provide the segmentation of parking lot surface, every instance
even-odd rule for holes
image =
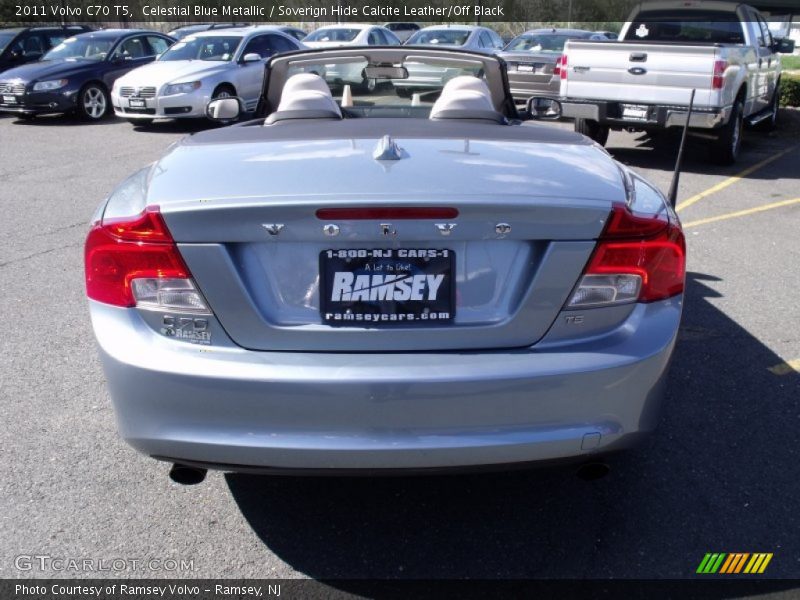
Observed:
[[[180,487],[167,479],[168,466],[137,454],[119,438],[95,349],[84,296],[82,246],[90,216],[101,199],[128,174],[157,158],[174,140],[207,126],[202,123],[161,123],[142,131],[114,118],[92,126],[67,117],[48,117],[26,122],[0,115],[0,183],[3,217],[0,221],[0,389],[3,423],[0,433],[0,577],[53,576],[137,576],[358,578],[691,577],[706,552],[774,552],[766,577],[800,576],[800,514],[797,509],[800,412],[800,241],[800,152],[797,115],[786,115],[778,134],[747,133],[740,164],[729,168],[708,165],[703,141],[691,140],[681,184],[679,213],[686,227],[689,260],[684,317],[659,430],[641,448],[613,457],[609,476],[587,483],[566,469],[446,476],[367,479],[266,477],[213,473],[198,487]],[[667,190],[677,145],[674,139],[613,132],[607,148],[616,157]],[[18,562],[20,554],[87,559],[177,559],[191,562],[187,570],[59,571]]]

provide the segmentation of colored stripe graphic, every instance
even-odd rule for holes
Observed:
[[[701,562],[696,572],[704,574],[712,574],[716,573],[726,556],[726,553],[707,553]]]
[[[767,566],[773,557],[773,553],[706,553],[701,562],[697,568],[696,573],[701,574],[737,574],[741,573],[748,574],[760,574],[765,572]]]
[[[758,573],[759,574],[764,572],[773,555],[772,553],[758,553],[754,554],[744,571],[744,573],[754,574]]]
[[[749,554],[750,553],[732,553],[719,572],[725,574],[737,573],[741,570]]]

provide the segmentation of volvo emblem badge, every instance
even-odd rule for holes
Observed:
[[[504,236],[511,232],[511,228],[510,224],[506,223],[497,223],[495,228],[496,233],[501,236]]]
[[[443,236],[449,236],[456,225],[455,223],[436,223],[435,226],[439,232]]]
[[[286,224],[278,223],[265,223],[261,225],[271,236],[275,236],[279,235],[284,228]]]
[[[379,226],[383,236],[391,236],[393,237],[397,235],[397,231],[393,228],[391,223],[381,223]]]

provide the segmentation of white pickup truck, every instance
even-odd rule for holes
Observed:
[[[610,129],[649,131],[684,126],[692,88],[696,93],[690,125],[692,133],[712,139],[711,157],[722,164],[735,162],[739,153],[743,123],[773,127],[777,118],[781,69],[780,53],[793,52],[794,41],[773,38],[763,17],[757,10],[745,4],[701,0],[646,2],[637,6],[624,26],[616,43],[571,41],[566,44],[560,67],[562,116],[575,118],[575,129],[604,145]]]

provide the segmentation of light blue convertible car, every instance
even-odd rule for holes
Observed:
[[[626,446],[654,428],[681,315],[685,265],[684,237],[677,217],[660,192],[580,134],[518,121],[501,60],[487,54],[403,46],[390,48],[340,48],[292,53],[272,58],[261,104],[263,118],[190,136],[112,191],[94,216],[85,249],[86,284],[95,334],[122,436],[140,452],[175,464],[172,477],[183,482],[202,480],[206,469],[284,473],[363,473],[504,465],[575,459],[583,461]],[[406,60],[464,71],[435,93],[402,100],[389,87],[407,75]],[[313,65],[356,64],[383,85],[335,97]],[[212,100],[208,113],[218,119],[236,118],[237,99]]]

